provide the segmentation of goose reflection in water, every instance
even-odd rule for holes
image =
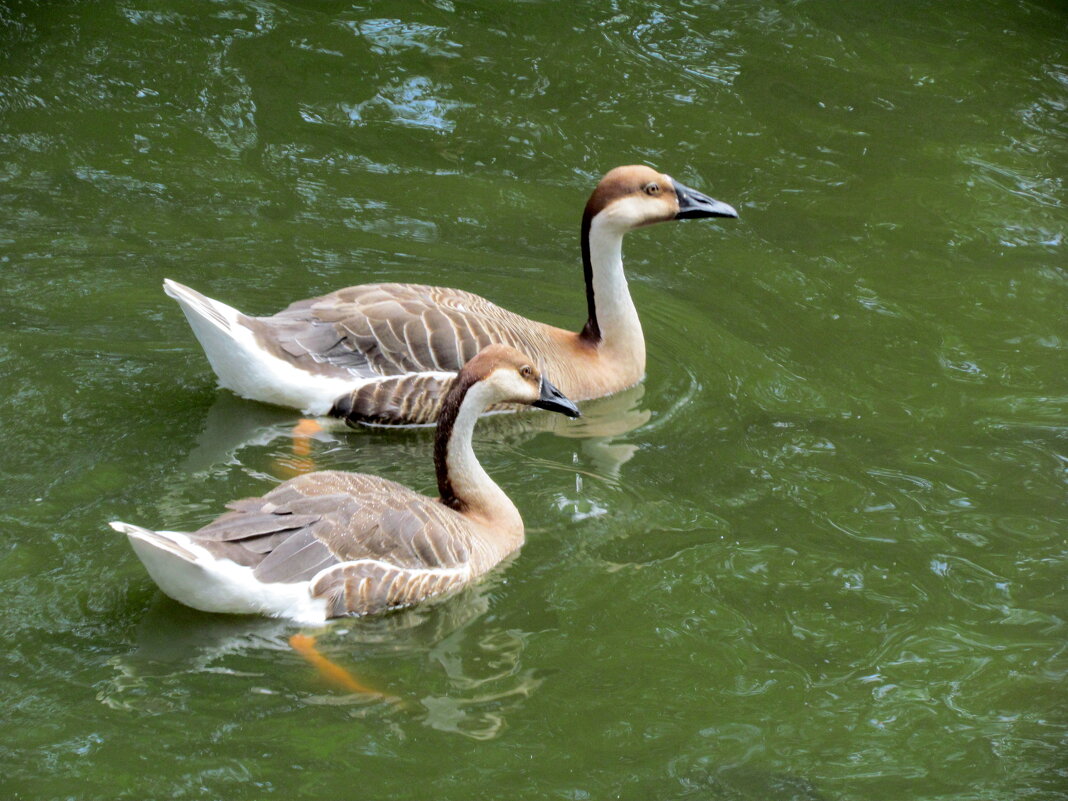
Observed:
[[[354,469],[374,473],[385,472],[399,464],[424,464],[433,442],[433,428],[391,429],[363,428],[352,430],[339,421],[323,417],[295,422],[291,411],[245,401],[221,391],[208,411],[202,431],[183,465],[189,474],[212,474],[228,467],[250,464],[260,465],[256,475],[266,473],[282,479],[321,469]],[[476,434],[481,452],[493,452],[495,448],[515,447],[543,432],[578,440],[579,458],[588,460],[588,474],[614,481],[639,447],[621,439],[650,422],[651,412],[640,407],[646,389],[642,383],[610,396],[582,403],[582,418],[565,420],[561,416],[538,411],[510,412],[488,415],[480,421]],[[263,448],[271,453],[270,461],[239,459],[238,454],[248,448]],[[374,448],[362,448],[353,456],[352,437],[373,437]]]
[[[196,692],[194,676],[211,673],[213,683],[223,676],[231,680],[236,694],[259,700],[260,716],[267,718],[290,705],[295,694],[305,705],[346,707],[352,716],[374,718],[400,734],[413,723],[479,740],[493,738],[505,728],[507,716],[542,684],[533,670],[522,668],[527,633],[482,621],[500,579],[493,576],[439,604],[421,606],[382,616],[356,620],[340,619],[316,629],[299,629],[287,621],[260,617],[202,614],[157,593],[135,631],[131,651],[108,660],[116,673],[99,687],[96,698],[110,708],[153,715],[181,711]],[[290,645],[294,637],[312,636],[318,653],[344,674],[340,676],[308,662]]]

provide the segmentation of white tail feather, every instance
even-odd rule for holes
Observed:
[[[169,279],[164,279],[164,290],[167,295],[177,300],[188,316],[192,313],[216,325],[224,330],[229,330],[240,315],[237,310],[227,305],[209,298],[190,288]]]
[[[181,546],[176,540],[167,536],[170,532],[161,533],[119,521],[113,521],[108,524],[115,530],[126,535],[131,538],[135,538],[164,551],[187,562],[197,562],[197,555],[190,550]]]
[[[221,386],[249,399],[301,409],[306,413],[318,415],[327,413],[336,399],[358,386],[361,381],[355,374],[351,379],[329,377],[311,373],[271,353],[258,342],[251,329],[242,322],[243,315],[238,310],[169,279],[164,280],[164,291],[179,303],[218,378]]]
[[[204,611],[221,613],[260,614],[290,618],[303,622],[322,622],[326,615],[326,601],[310,597],[307,581],[288,584],[265,584],[257,580],[252,568],[240,565],[228,559],[217,559],[183,532],[155,531],[113,520],[110,527],[128,536],[131,545],[152,578],[166,595],[188,606]]]

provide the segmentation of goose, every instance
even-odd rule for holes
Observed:
[[[179,303],[223,386],[248,399],[297,408],[310,415],[329,414],[352,425],[433,425],[442,400],[462,364],[490,343],[505,343],[531,356],[573,401],[606,396],[638,383],[644,375],[646,359],[644,336],[623,270],[622,239],[632,229],[663,221],[738,216],[735,210],[645,165],[616,167],[603,177],[586,203],[580,238],[589,317],[578,333],[523,318],[475,294],[457,289],[402,283],[363,284],[297,302],[271,317],[251,317],[167,278],[164,291]]]
[[[337,471],[311,472],[286,481],[263,496],[229,503],[229,511],[195,532],[155,531],[118,521],[109,524],[126,536],[152,578],[168,596],[189,606],[209,612],[260,614],[316,624],[333,617],[373,614],[407,606],[459,589],[477,579],[522,545],[524,538],[523,520],[513,503],[480,466],[471,447],[474,421],[492,404],[521,403],[577,417],[580,410],[540,373],[533,360],[502,344],[484,348],[462,368],[443,400],[433,447],[439,495],[435,500],[378,476]]]

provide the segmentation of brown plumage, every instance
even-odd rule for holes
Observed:
[[[299,301],[272,317],[249,317],[174,282],[166,282],[167,291],[181,303],[223,385],[247,397],[297,407],[313,413],[331,412],[351,423],[424,424],[433,422],[456,371],[487,344],[507,344],[531,356],[540,368],[550,373],[566,395],[579,401],[610,394],[639,382],[645,372],[645,338],[622,271],[621,242],[627,230],[672,219],[737,216],[733,209],[642,165],[612,169],[599,183],[585,207],[581,230],[581,249],[587,296],[587,321],[577,333],[521,317],[481,297],[459,289],[395,283],[354,286],[317,298]]]
[[[534,405],[575,416],[578,410],[542,377],[532,361],[508,346],[492,344],[467,363],[445,397],[435,443],[435,461],[440,497],[435,500],[377,476],[331,471],[311,473],[287,481],[261,497],[234,501],[223,515],[194,533],[155,532],[121,523],[111,524],[128,535],[151,574],[164,591],[186,604],[210,611],[256,612],[307,619],[375,613],[404,606],[460,588],[490,569],[523,542],[523,523],[514,505],[477,463],[470,444],[474,422],[489,404],[504,402]],[[193,566],[201,571],[190,579]]]

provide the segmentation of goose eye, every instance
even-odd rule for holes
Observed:
[[[520,375],[525,378],[529,378],[532,374],[532,367],[528,365],[523,365],[519,370]]]
[[[660,194],[661,188],[659,184],[655,182],[651,182],[644,187],[644,191],[647,195],[654,196]]]

